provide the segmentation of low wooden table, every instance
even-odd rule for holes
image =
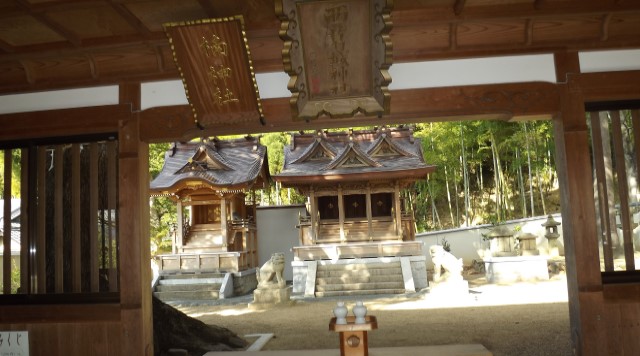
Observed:
[[[365,316],[365,324],[355,324],[355,316],[346,316],[347,324],[336,324],[336,317],[331,318],[329,325],[329,330],[339,333],[340,339],[340,346],[341,356],[368,356],[368,344],[367,333],[368,331],[377,329],[377,321],[375,316]]]

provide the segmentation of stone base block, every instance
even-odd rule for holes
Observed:
[[[527,256],[505,257],[494,257],[484,259],[486,276],[487,282],[492,283],[511,283],[521,281],[534,281],[549,280],[547,257],[543,256]]]
[[[286,288],[262,289],[256,289],[254,292],[254,301],[248,304],[250,309],[266,309],[279,306],[288,306],[293,304],[295,302],[290,300],[290,298],[292,287],[284,287]]]

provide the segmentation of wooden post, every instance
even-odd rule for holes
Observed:
[[[372,205],[371,194],[371,188],[369,184],[367,184],[366,193],[366,211],[368,226],[368,234],[370,242],[373,238],[372,219],[372,208],[371,203]]]
[[[397,180],[394,185],[394,204],[396,228],[396,235],[398,239],[398,240],[402,240],[402,222],[401,215],[400,198],[400,194],[399,183]]]
[[[343,196],[342,186],[340,184],[338,187],[338,198],[339,220],[340,242],[346,242],[346,237],[344,229],[345,211]]]
[[[603,133],[601,129],[600,118],[598,112],[591,112],[590,116],[592,135],[592,139],[594,162],[599,203],[598,207],[600,212],[600,217],[602,233],[605,271],[614,271],[612,247],[611,228],[612,224],[609,206],[609,197],[608,186],[606,178],[606,170],[603,146]],[[615,220],[612,225],[615,226]]]
[[[310,230],[311,240],[312,244],[316,244],[317,240],[317,229],[318,219],[317,215],[318,211],[317,206],[317,197],[316,199],[314,188],[310,186],[309,192],[309,196],[311,211],[310,224],[311,222]]]
[[[107,228],[106,230],[107,234],[106,239],[108,246],[107,245],[108,262],[106,266],[108,270],[109,290],[115,293],[118,289],[117,274],[117,264],[115,258],[116,253],[115,238],[115,232],[118,228],[118,218],[116,210],[118,205],[117,194],[117,150],[115,142],[111,141],[107,143],[107,190]]]
[[[619,111],[614,110],[610,112],[612,121],[611,128],[613,135],[614,153],[616,161],[616,169],[620,202],[620,214],[622,225],[624,253],[626,266],[626,270],[631,271],[635,270],[635,261],[633,241],[630,217],[629,200],[629,190],[626,169],[625,155],[624,153],[622,133]]]
[[[72,224],[71,228],[72,232],[71,241],[72,250],[71,257],[72,277],[71,282],[72,290],[75,294],[81,292],[81,206],[81,200],[80,193],[81,188],[80,169],[80,144],[72,144],[71,149],[71,208],[70,206]]]
[[[221,214],[220,218],[221,222],[221,234],[223,239],[223,243],[226,248],[226,251],[229,251],[228,244],[228,236],[227,215],[227,211],[226,198],[223,194],[220,199],[221,209]]]
[[[176,205],[177,211],[177,215],[176,240],[173,244],[173,253],[182,253],[182,249],[184,244],[184,234],[183,209],[183,205],[182,200],[178,196],[177,207]]]
[[[119,208],[120,255],[119,259],[121,315],[122,332],[120,354],[150,356],[154,354],[153,343],[153,317],[151,293],[151,282],[149,224],[149,183],[148,144],[140,140],[139,115],[134,114],[130,120],[121,121],[119,127]],[[135,84],[120,85],[120,103],[131,102],[133,111],[138,111],[140,107],[140,84]]]
[[[11,294],[11,262],[12,258],[11,253],[11,190],[12,164],[12,150],[8,149],[4,151],[4,187],[3,194],[4,204],[3,208],[4,210],[3,215],[4,217],[3,232],[3,294]]]
[[[63,259],[63,186],[63,157],[64,151],[62,145],[56,145],[54,152],[54,207],[54,229],[55,263],[54,267],[55,275],[55,293],[63,293],[63,266],[64,268]]]
[[[45,251],[46,247],[46,224],[44,223],[46,218],[46,174],[47,170],[46,159],[47,152],[46,147],[40,146],[37,150],[37,220],[36,247],[37,293],[42,294],[46,294],[46,255]]]
[[[119,133],[119,207],[120,257],[119,257],[121,317],[122,330],[120,355],[139,355],[149,356],[153,355],[153,332],[151,291],[150,244],[148,224],[149,218],[149,191],[148,144],[140,141],[139,120],[135,119],[121,122]]]
[[[98,177],[99,171],[99,147],[98,143],[92,142],[89,147],[90,154],[89,163],[89,222],[89,245],[90,250],[89,254],[90,262],[90,288],[91,292],[99,292],[99,257],[98,252],[99,240],[98,233],[99,191],[99,181]]]

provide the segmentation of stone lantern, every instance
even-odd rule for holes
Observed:
[[[545,236],[548,240],[549,252],[550,257],[558,257],[559,255],[558,243],[557,241],[560,235],[558,232],[558,227],[561,223],[554,220],[552,215],[550,214],[545,222],[541,224],[546,230]]]
[[[517,238],[519,242],[520,250],[520,254],[523,256],[534,256],[539,255],[539,251],[537,247],[536,241],[537,237],[535,234],[529,233],[521,233]]]
[[[516,254],[513,244],[513,238],[514,232],[505,226],[496,226],[489,231],[485,236],[490,242],[490,249],[492,256],[500,257],[509,256],[515,256]]]

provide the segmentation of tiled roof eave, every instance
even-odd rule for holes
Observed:
[[[387,179],[414,179],[416,180],[425,179],[427,175],[435,170],[435,166],[425,166],[427,167],[414,168],[410,169],[394,170],[375,171],[351,173],[345,173],[327,172],[323,174],[282,174],[273,176],[274,180],[282,183],[295,185],[299,184],[318,183],[332,181],[332,182],[349,181],[362,181],[377,180],[382,178]]]

